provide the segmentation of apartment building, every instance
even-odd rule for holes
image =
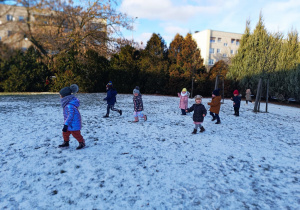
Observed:
[[[40,10],[36,9],[31,9],[29,14],[26,7],[11,5],[4,4],[0,4],[0,41],[14,48],[19,48],[25,50],[31,46],[32,44],[28,39],[26,35],[28,32],[28,27],[27,23],[29,23],[32,31],[38,34],[42,28],[44,33],[48,30],[54,30],[56,31],[61,30],[60,35],[67,37],[69,33],[75,30],[81,30],[82,33],[93,31],[93,39],[85,39],[82,41],[86,46],[88,43],[92,43],[95,45],[104,45],[101,38],[106,36],[107,30],[107,23],[106,19],[92,18],[89,17],[89,14],[83,13],[87,16],[73,16],[79,21],[72,21],[78,23],[74,28],[74,24],[70,21],[65,18],[62,22],[58,14],[59,11]],[[80,20],[85,23],[83,24],[79,24]],[[35,25],[39,26],[35,29],[34,30]],[[82,29],[79,27],[83,25]],[[31,24],[34,22],[36,24]]]
[[[217,31],[208,29],[199,32],[195,32],[192,36],[201,52],[201,56],[204,60],[204,64],[208,70],[218,61],[220,60],[229,61],[231,57],[232,57],[237,53],[242,35],[242,34],[219,31]]]
[[[25,7],[15,6],[10,5],[0,4],[0,41],[9,45],[16,48],[27,49],[31,44],[25,35],[21,33],[23,31],[21,30],[26,30],[26,26],[25,23],[28,16],[27,12]]]

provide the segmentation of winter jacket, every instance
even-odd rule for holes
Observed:
[[[188,107],[188,99],[190,94],[188,93],[190,92],[186,92],[186,95],[184,96],[180,93],[178,93],[178,97],[180,97],[180,101],[179,106],[180,109],[187,109]]]
[[[196,122],[203,122],[204,120],[203,114],[206,115],[207,113],[207,111],[204,105],[202,104],[193,104],[193,106],[187,109],[189,113],[190,112],[194,111],[193,117],[193,121]]]
[[[108,90],[107,93],[107,97],[103,99],[106,100],[107,100],[107,104],[110,105],[114,105],[116,103],[116,99],[117,91],[114,89],[112,88]]]
[[[252,100],[251,97],[251,91],[252,90],[248,89],[246,91],[246,99],[247,101],[251,101]]]
[[[137,96],[135,96],[133,97],[134,109],[135,112],[142,111],[143,111],[143,106],[142,95],[140,94]]]
[[[219,114],[221,103],[221,96],[217,96],[211,99],[213,100],[207,104],[211,106],[209,111],[215,113],[215,114]]]
[[[236,108],[240,107],[241,97],[239,96],[234,96],[232,99],[232,100],[234,103],[233,107],[238,107]]]
[[[75,97],[70,98],[70,100],[63,108],[64,121],[64,125],[67,125],[68,127],[68,131],[76,131],[81,130],[82,125],[81,122],[81,116],[79,111],[78,108],[80,105],[80,103],[78,99],[74,96]]]

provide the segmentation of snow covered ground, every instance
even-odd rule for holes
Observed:
[[[80,109],[83,120],[82,133],[86,141],[87,147],[81,150],[76,150],[77,142],[72,136],[68,150],[56,147],[63,142],[62,135],[63,117],[58,95],[32,95],[0,96],[0,209],[300,209],[300,108],[269,104],[269,113],[253,113],[253,104],[246,106],[243,100],[239,117],[233,116],[232,101],[228,100],[221,107],[220,115],[222,124],[218,125],[211,121],[211,116],[205,117],[204,125],[206,132],[191,135],[194,127],[191,113],[186,116],[180,116],[179,98],[173,97],[143,95],[145,112],[148,116],[148,122],[131,123],[133,110],[132,95],[118,95],[116,107],[123,109],[123,116],[113,111],[110,118],[101,118],[105,113],[104,93],[96,94],[78,94],[81,104]],[[207,103],[210,99],[205,97],[203,104],[208,108]],[[190,99],[189,106],[195,101]]]

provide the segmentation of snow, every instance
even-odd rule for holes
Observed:
[[[300,209],[300,146],[299,142],[300,130],[300,113],[299,108],[269,104],[269,113],[253,113],[253,104],[246,105],[242,102],[239,118],[233,115],[232,101],[228,100],[221,106],[220,118],[222,123],[218,125],[211,121],[211,116],[206,116],[203,125],[207,131],[192,136],[194,126],[191,112],[186,116],[180,115],[179,98],[175,97],[143,95],[144,107],[149,121],[136,123],[129,123],[133,119],[133,110],[132,95],[118,94],[116,107],[123,110],[122,116],[113,111],[110,118],[101,118],[106,113],[105,94],[77,94],[81,102],[80,110],[83,121],[82,133],[85,139],[87,147],[77,151],[78,142],[71,136],[70,148],[64,149],[56,147],[63,142],[62,135],[63,117],[58,94],[0,96],[0,209]],[[209,98],[205,98],[202,103],[208,108]],[[193,99],[189,99],[189,107],[194,103]],[[261,104],[262,111],[265,105]]]

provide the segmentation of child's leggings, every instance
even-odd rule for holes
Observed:
[[[107,114],[108,116],[110,112],[110,108],[113,112],[114,111],[120,112],[120,110],[115,108],[114,109],[114,105],[109,105],[108,103],[107,108]]]
[[[80,130],[76,131],[71,131],[63,132],[63,137],[64,141],[67,141],[68,143],[70,135],[72,134],[75,139],[79,142],[82,143],[80,142],[85,142],[82,135],[81,134]]]
[[[137,113],[135,110],[134,114],[134,118],[135,117],[143,118],[144,116],[145,115],[141,112],[143,111],[138,111]]]
[[[217,119],[217,121],[220,121],[220,118],[218,114],[211,112],[210,113],[210,114],[212,117]]]

